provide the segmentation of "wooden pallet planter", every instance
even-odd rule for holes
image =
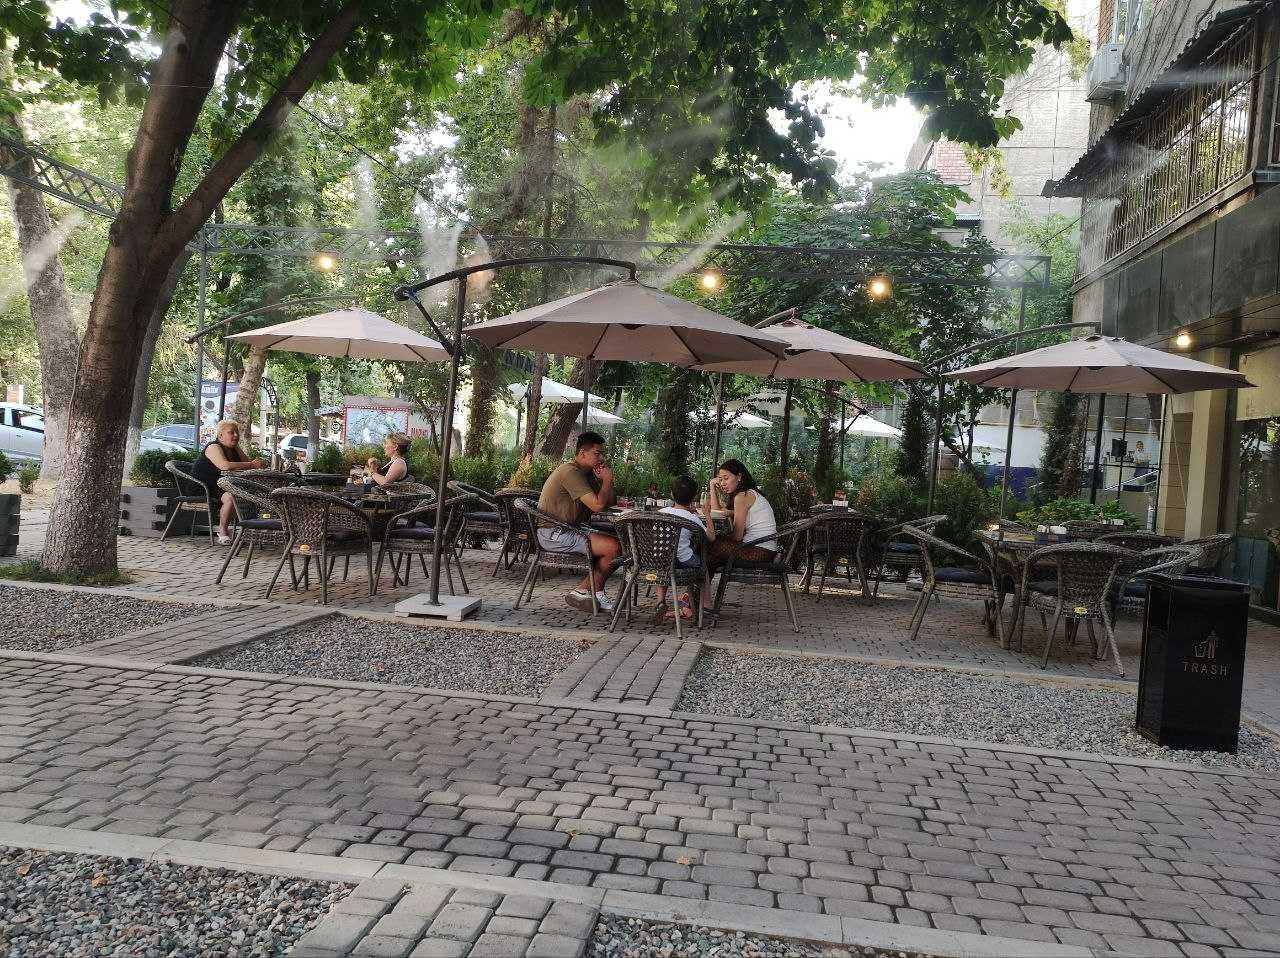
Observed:
[[[172,499],[178,495],[178,490],[174,487],[124,486],[121,491],[119,535],[160,538],[175,506]],[[182,516],[175,524],[175,534],[186,534],[190,520]]]
[[[8,557],[17,555],[20,522],[21,494],[0,494],[0,557]]]

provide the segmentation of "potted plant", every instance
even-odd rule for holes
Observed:
[[[149,450],[138,455],[129,471],[128,484],[122,487],[119,534],[158,538],[162,533],[170,517],[174,504],[173,499],[178,493],[172,477],[164,465],[171,460],[194,462],[195,452],[186,449],[177,451]]]
[[[16,556],[20,521],[21,493],[0,493],[0,556]],[[0,486],[15,472],[12,462],[0,451]]]

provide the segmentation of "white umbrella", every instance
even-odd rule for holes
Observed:
[[[744,409],[739,409],[735,412],[726,410],[723,426],[749,429],[770,428],[771,424],[769,419],[752,413]],[[715,413],[714,409],[701,408],[696,414],[701,417],[712,417]]]
[[[901,430],[868,415],[862,415],[853,420],[848,420],[847,434],[885,438],[901,438],[902,434]]]
[[[227,337],[238,341],[271,349],[326,356],[397,361],[449,361],[450,355],[440,343],[357,305],[349,308],[319,314]]]
[[[544,377],[542,381],[541,400],[543,404],[566,404],[583,402],[584,390],[575,388]],[[508,390],[514,399],[523,400],[528,390],[528,385],[523,383],[509,385]],[[596,394],[587,394],[589,402],[594,405],[608,405],[608,400]]]
[[[613,414],[605,410],[593,407],[588,410],[587,419],[588,424],[606,426],[618,425],[626,421],[621,417]],[[519,418],[519,412],[509,407],[504,407],[508,415],[514,418]]]

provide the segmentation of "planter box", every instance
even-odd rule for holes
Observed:
[[[179,494],[176,487],[125,486],[121,489],[119,534],[123,536],[160,537],[172,513],[174,504],[171,500]],[[175,533],[186,534],[189,522],[188,518],[180,518],[175,525]]]
[[[20,520],[21,494],[0,494],[0,557],[8,557],[17,555]]]

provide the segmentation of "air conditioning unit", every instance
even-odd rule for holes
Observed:
[[[1106,102],[1125,90],[1126,74],[1122,44],[1114,43],[1100,46],[1088,65],[1086,99],[1091,102]]]

